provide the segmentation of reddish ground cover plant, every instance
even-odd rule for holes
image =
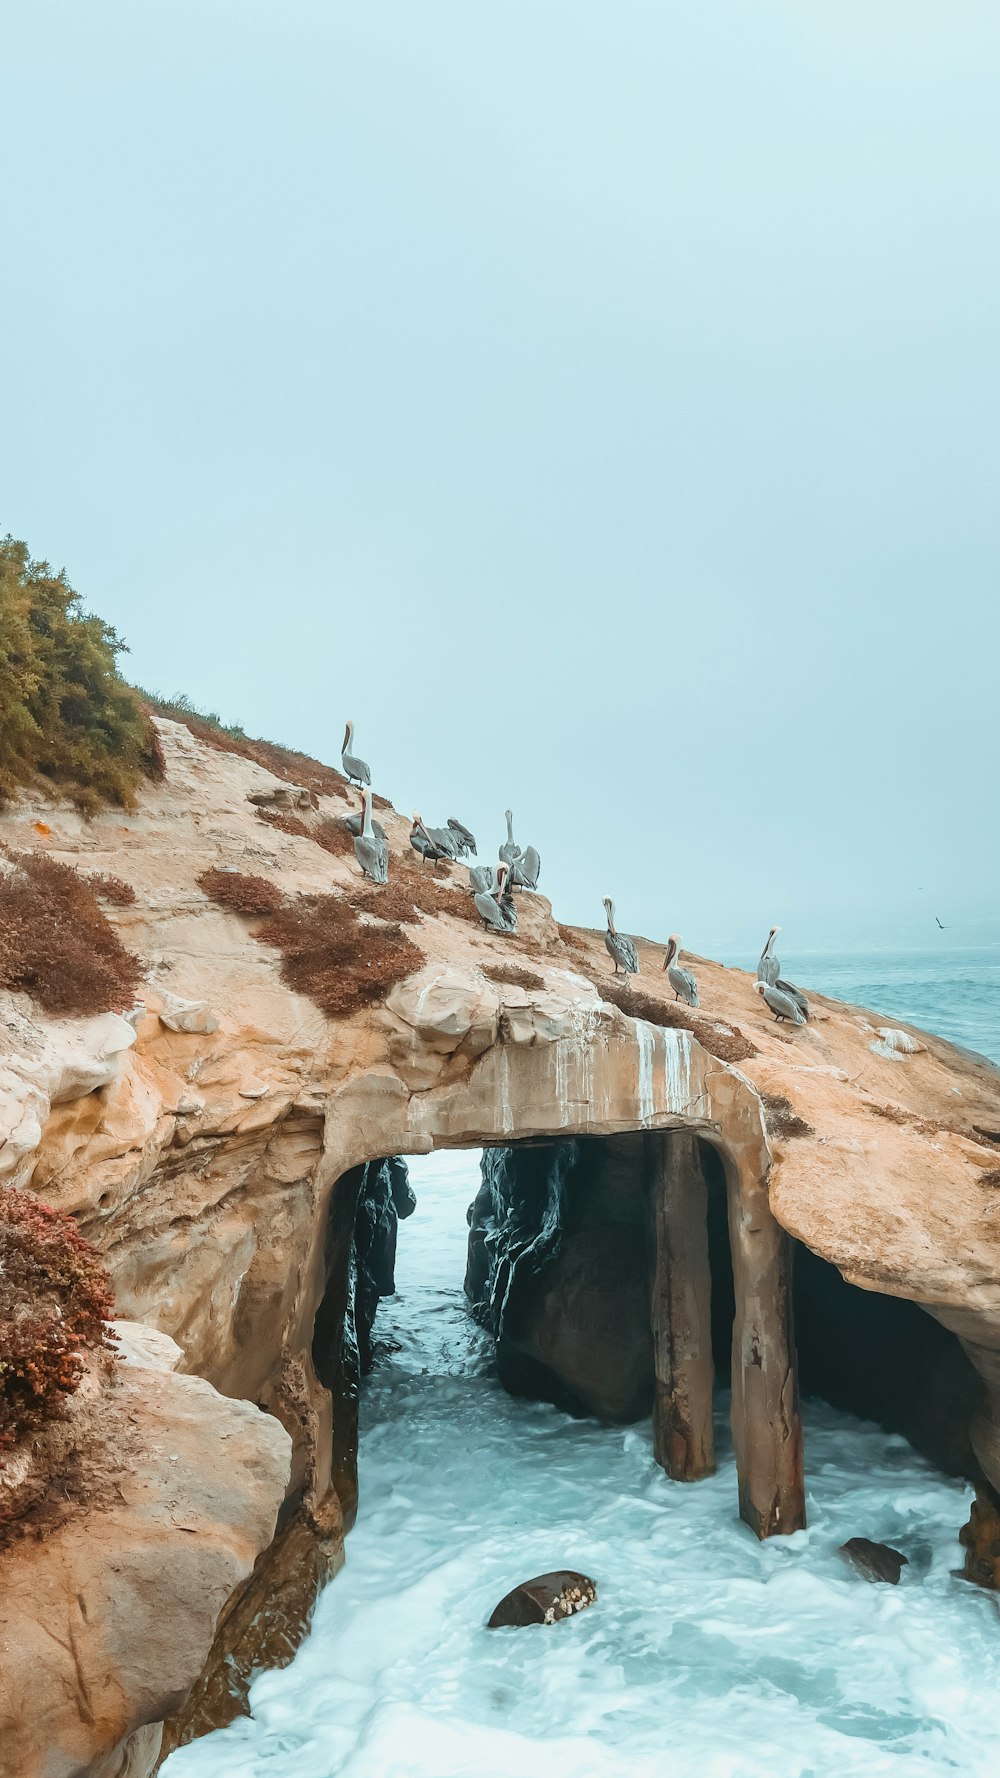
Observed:
[[[28,992],[43,1010],[56,1015],[81,1015],[127,1008],[132,1002],[142,971],[139,960],[126,950],[97,901],[93,886],[71,867],[43,853],[5,853],[10,869],[0,869],[0,986]]]
[[[274,945],[282,954],[282,976],[292,988],[310,997],[328,1016],[348,1016],[364,1006],[382,1000],[394,985],[423,965],[425,957],[397,923],[359,921],[351,903],[335,895],[309,895],[285,903],[256,932],[258,940]]]
[[[84,1354],[113,1347],[108,1322],[113,1310],[113,1298],[98,1254],[69,1217],[40,1203],[29,1193],[7,1187],[0,1191],[0,1455],[59,1414],[81,1380]]]
[[[335,856],[354,856],[354,837],[347,828],[341,818],[326,817],[309,830],[310,835],[321,848]]]
[[[257,818],[267,825],[278,829],[286,834],[298,837],[310,837],[311,831],[305,822],[295,815],[278,810],[270,810],[258,807],[256,811]]]
[[[752,1041],[737,1027],[700,1017],[685,1006],[661,999],[629,981],[602,978],[596,986],[602,998],[614,1004],[630,1016],[662,1027],[689,1030],[703,1048],[720,1060],[733,1063],[752,1058],[759,1053]]]
[[[203,892],[218,905],[230,911],[247,916],[258,916],[271,914],[281,906],[283,899],[282,891],[273,883],[257,875],[214,869],[203,871],[196,880]]]
[[[484,965],[482,971],[485,976],[496,984],[518,986],[528,991],[544,988],[544,978],[536,972],[516,965],[500,964],[494,966]]]
[[[125,881],[113,875],[98,873],[91,873],[86,876],[85,880],[97,896],[118,906],[129,906],[135,903],[136,898],[134,889]]]

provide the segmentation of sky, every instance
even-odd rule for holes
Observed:
[[[773,920],[791,959],[798,948],[1000,942],[998,416],[1000,412],[1000,9],[974,0],[352,0],[33,0],[0,21],[5,266],[0,282],[0,525],[53,563],[128,640],[127,676],[335,763],[348,715],[378,791],[435,824],[457,815],[493,856],[509,804],[560,918],[598,925],[609,892],[624,931],[680,935],[691,950],[752,957]]]

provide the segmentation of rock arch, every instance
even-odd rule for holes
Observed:
[[[697,1326],[699,1301],[707,1313],[707,1243],[697,1234],[705,1221],[704,1182],[671,1133],[696,1134],[719,1149],[725,1170],[736,1301],[733,1335],[733,1424],[741,1515],[759,1537],[795,1531],[805,1523],[801,1427],[798,1410],[787,1239],[768,1208],[770,1156],[757,1091],[737,1069],[717,1059],[688,1031],[634,1021],[598,998],[591,983],[566,973],[566,992],[498,991],[471,973],[434,969],[412,978],[389,999],[391,1068],[376,1066],[346,1082],[328,1105],[324,1172],[331,1189],[350,1168],[388,1154],[415,1155],[443,1148],[502,1146],[522,1139],[645,1133],[652,1201],[655,1262],[653,1329],[657,1383],[656,1450],[663,1467],[681,1479],[694,1479],[712,1466],[705,1433],[706,1381],[696,1353],[711,1341],[707,1325]]]

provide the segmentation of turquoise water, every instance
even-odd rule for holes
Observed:
[[[914,1025],[982,1054],[1000,1066],[1000,945],[982,949],[879,951],[866,954],[846,954],[795,952],[783,937],[778,947],[784,975],[808,993],[810,989]],[[755,966],[746,959],[728,956],[722,960],[746,968]]]
[[[1000,1771],[1000,1630],[996,1599],[955,1577],[971,1491],[938,1473],[900,1438],[816,1401],[804,1403],[809,1529],[760,1546],[739,1521],[724,1398],[719,1400],[719,1474],[695,1487],[669,1482],[653,1462],[650,1424],[611,1429],[505,1396],[495,1376],[491,1344],[468,1316],[461,1288],[467,1233],[464,1211],[478,1184],[477,1154],[432,1155],[411,1165],[419,1209],[400,1231],[397,1296],[382,1305],[376,1331],[389,1345],[362,1398],[359,1522],[348,1540],[346,1568],[318,1602],[312,1631],[289,1668],[260,1675],[251,1690],[251,1716],[172,1755],[164,1778],[513,1778],[954,1778],[994,1778]],[[802,985],[937,1033],[1000,1062],[1000,950],[797,956],[782,946],[783,971]],[[485,1631],[487,1613],[516,1580],[562,1565],[584,1569],[598,1581],[598,1606],[551,1630]],[[869,1586],[841,1561],[838,1545],[855,1534],[888,1541],[910,1555],[899,1588]]]

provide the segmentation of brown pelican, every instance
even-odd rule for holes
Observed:
[[[420,814],[415,812],[412,819],[412,825],[409,839],[412,846],[422,858],[434,861],[451,857],[451,853],[437,843],[423,822]]]
[[[388,877],[388,845],[384,838],[378,838],[373,831],[371,812],[371,792],[367,787],[362,791],[363,807],[363,825],[361,834],[354,839],[354,850],[363,873],[377,884],[384,884]]]
[[[615,910],[613,902],[610,897],[604,897],[603,902],[606,911],[608,924],[605,939],[606,948],[615,962],[615,974],[619,974],[619,967],[627,975],[639,973],[639,960],[634,942],[630,937],[617,932],[614,922]]]
[[[468,867],[471,892],[475,894],[484,892],[492,893],[496,886],[496,881],[493,867],[489,865],[481,865],[474,867]]]
[[[511,881],[513,886],[535,890],[537,886],[540,870],[540,857],[535,847],[529,846],[511,863]]]
[[[360,811],[342,817],[343,823],[352,835],[357,836],[362,833],[364,821],[364,808]],[[386,841],[387,837],[385,829],[379,821],[372,817],[372,829],[374,834],[378,839]]]
[[[773,953],[774,941],[779,930],[780,926],[773,926],[769,931],[765,945],[760,957],[757,968],[757,980],[765,982],[769,985],[775,985],[780,974],[780,963]]]
[[[451,829],[459,843],[459,856],[477,855],[477,848],[475,837],[467,827],[455,818],[449,817],[447,825]]]
[[[680,966],[678,960],[680,953],[680,938],[675,933],[668,938],[663,967],[667,972],[670,985],[675,990],[675,1000],[682,999],[689,1006],[698,1007],[700,1004],[696,979],[691,971]]]
[[[455,831],[450,825],[442,828],[425,826],[425,830],[431,840],[438,849],[441,855],[450,859],[456,859],[464,855],[464,845]]]
[[[807,1022],[808,1012],[803,1012],[800,1006],[792,996],[777,985],[773,986],[762,980],[757,980],[754,984],[755,990],[761,994],[766,1004],[774,1013],[777,1023],[786,1020],[798,1026],[802,1026]]]
[[[781,927],[773,926],[770,930],[757,967],[757,980],[777,989],[793,1000],[802,1016],[802,1022],[809,1019],[809,1005],[804,995],[795,985],[780,976],[780,963],[774,953],[774,940]]]
[[[499,847],[499,857],[501,861],[509,865],[513,864],[521,855],[521,849],[513,839],[512,824],[512,811],[508,808],[505,812],[505,816],[507,828],[507,840]]]
[[[345,776],[351,781],[355,781],[361,784],[370,785],[371,779],[369,767],[366,762],[352,753],[354,730],[354,721],[348,718],[342,750],[342,766]]]
[[[516,931],[517,921],[516,911],[507,890],[508,867],[504,862],[497,867],[495,889],[491,892],[483,891],[474,896],[475,905],[485,926],[502,933]]]

